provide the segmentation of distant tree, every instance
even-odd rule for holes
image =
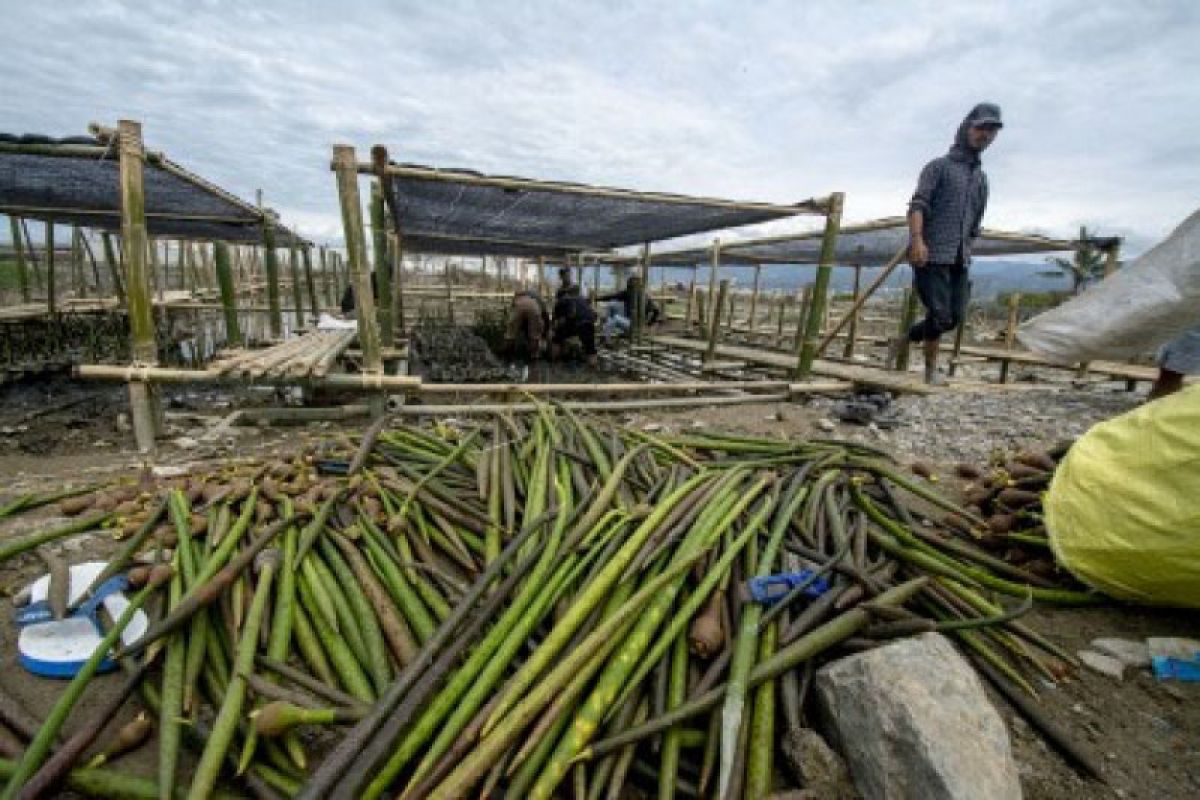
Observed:
[[[1039,273],[1050,276],[1064,274],[1070,278],[1072,283],[1072,294],[1078,295],[1090,283],[1104,278],[1105,258],[1102,252],[1090,244],[1085,227],[1081,227],[1079,240],[1082,245],[1076,250],[1073,259],[1057,257],[1048,258],[1047,263],[1054,267],[1056,271]]]

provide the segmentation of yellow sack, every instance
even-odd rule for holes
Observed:
[[[1074,444],[1059,466],[1044,502],[1046,523],[1052,548],[1060,564],[1085,583],[1113,597],[1139,603],[1200,608],[1200,384],[1096,425]]]

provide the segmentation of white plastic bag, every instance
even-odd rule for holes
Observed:
[[[1197,324],[1200,319],[1200,214],[1200,210],[1186,219],[1170,236],[1127,266],[1079,296],[1024,323],[1017,331],[1018,339],[1036,353],[1051,360],[1069,363],[1106,359],[1132,358],[1148,353]]]

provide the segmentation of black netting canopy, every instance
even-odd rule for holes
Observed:
[[[821,213],[815,200],[792,205],[742,202],[540,181],[404,164],[390,164],[387,171],[406,250],[445,254],[537,256],[601,250],[761,222],[804,213]]]
[[[0,134],[0,213],[116,231],[121,228],[119,166],[116,150],[88,136],[55,140],[42,136],[16,136]],[[262,214],[257,208],[212,185],[157,154],[147,154],[144,171],[146,222],[150,235],[201,240],[221,240],[235,242],[261,242]],[[292,232],[278,226],[276,239],[279,246],[301,242]]]
[[[890,261],[900,250],[908,245],[909,235],[905,218],[895,217],[857,225],[843,226],[837,240],[835,262],[842,265],[880,266]],[[801,264],[818,262],[822,240],[822,231],[754,240],[732,241],[721,244],[720,261],[722,265],[753,264]],[[1053,239],[1039,235],[998,231],[984,228],[982,237],[975,240],[972,251],[975,256],[1004,256],[1067,251],[1078,247],[1078,241]],[[682,265],[707,264],[711,259],[711,248],[695,248],[652,254],[652,263],[659,265]],[[1092,240],[1092,245],[1103,245],[1099,240]]]

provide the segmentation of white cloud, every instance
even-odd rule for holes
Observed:
[[[161,1],[155,4],[108,2],[12,3],[5,24],[29,44],[10,53],[0,80],[0,131],[79,134],[90,119],[141,118],[149,144],[248,199],[259,186],[285,218],[316,239],[337,238],[340,225],[328,162],[332,143],[387,144],[396,159],[489,171],[736,198],[793,201],[839,189],[846,192],[848,220],[901,213],[921,164],[944,150],[962,113],[981,98],[1002,103],[1009,123],[986,160],[994,190],[987,224],[1070,235],[1079,224],[1127,235],[1136,250],[1162,236],[1195,207],[1200,168],[1195,142],[1200,140],[1200,7],[1190,2],[837,3],[833,2],[419,2],[257,3]]]

